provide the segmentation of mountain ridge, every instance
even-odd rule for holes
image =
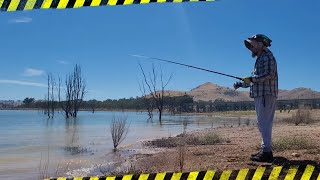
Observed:
[[[166,90],[165,93],[166,96],[175,96],[188,95],[192,96],[194,101],[214,101],[218,99],[221,99],[225,101],[231,101],[235,102],[242,101],[253,101],[253,98],[249,98],[249,91],[244,91],[239,89],[235,90],[232,88],[227,87],[218,85],[211,82],[206,82],[188,91]],[[298,87],[291,90],[283,89],[279,89],[278,100],[304,99],[309,99],[320,98],[320,92],[315,91],[310,88],[302,87]]]

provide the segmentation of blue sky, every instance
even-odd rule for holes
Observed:
[[[221,0],[216,2],[173,3],[138,5],[95,7],[86,7],[78,9],[60,10],[40,10],[13,12],[1,12],[0,17],[1,50],[0,71],[0,99],[22,99],[26,97],[43,98],[46,91],[46,73],[50,72],[63,77],[72,70],[75,63],[80,64],[87,82],[88,92],[86,99],[94,99],[102,100],[134,97],[140,95],[138,81],[142,79],[138,64],[139,59],[129,55],[134,54],[163,58],[242,77],[250,75],[254,62],[249,51],[243,46],[243,39],[257,33],[263,33],[269,36],[273,41],[271,48],[278,62],[279,80],[279,89],[292,89],[298,87],[306,87],[320,92],[319,74],[320,10],[320,2],[316,0],[305,1],[273,0],[266,1],[246,0],[239,1]],[[161,66],[165,76],[174,75],[167,89],[187,91],[206,82],[211,82],[223,86],[231,87],[235,80],[231,78],[165,63],[154,62],[157,67]],[[151,61],[139,60],[147,72],[151,67]]]

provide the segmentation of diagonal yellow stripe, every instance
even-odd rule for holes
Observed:
[[[215,172],[216,171],[210,170],[209,169],[206,173],[204,178],[202,179],[205,180],[212,180],[214,176]]]
[[[150,0],[141,0],[140,4],[145,4],[150,2]]]
[[[249,170],[250,169],[241,169],[238,174],[236,180],[245,180],[246,177]]]
[[[293,167],[289,167],[291,168],[289,169],[287,174],[284,180],[293,180],[295,176],[298,169],[298,166],[291,166]]]
[[[174,0],[172,1],[177,3],[178,2],[182,2],[182,0]]]
[[[138,180],[147,180],[149,176],[149,174],[142,174],[140,175]]]
[[[10,3],[9,7],[8,7],[7,11],[16,11],[17,8],[20,2],[20,0],[12,0]]]
[[[28,0],[26,3],[25,8],[24,6],[24,10],[29,10],[33,9],[36,2],[36,0]]]
[[[133,0],[125,0],[124,2],[124,6],[125,5],[133,4]]]
[[[68,0],[60,0],[58,5],[57,8],[58,9],[65,9],[68,3]]]
[[[220,180],[228,180],[232,172],[231,170],[225,170],[227,171],[223,171],[220,177]]]
[[[282,169],[282,166],[278,166],[274,167],[268,179],[269,180],[277,180],[280,173]]]
[[[303,174],[301,178],[301,180],[309,180],[310,179],[315,167],[311,165],[307,165]]]
[[[46,9],[50,8],[51,5],[53,0],[44,0],[42,5],[41,8]]]
[[[99,180],[99,177],[95,176],[93,177],[91,177],[90,180]]]
[[[180,180],[180,179],[182,175],[182,173],[173,173],[173,176],[172,174],[171,180]]]
[[[166,174],[167,173],[157,173],[156,178],[155,176],[155,180],[163,180]]]
[[[76,177],[72,180],[82,180],[82,177]]]
[[[4,1],[5,0],[0,0],[0,9],[2,5]]]
[[[320,172],[317,179],[318,180],[320,180]]]
[[[61,177],[57,178],[57,180],[66,180],[68,178],[64,177]]]
[[[196,180],[197,176],[198,176],[199,172],[190,172],[187,180]]]
[[[130,175],[124,175],[122,179],[123,180],[131,180],[133,175],[132,174]]]
[[[266,168],[264,167],[258,167],[255,172],[254,176],[253,176],[252,180],[260,180],[262,177]]]
[[[92,0],[92,2],[90,6],[99,6],[101,2],[101,0]]]
[[[75,4],[74,4],[73,8],[78,8],[83,7],[85,0],[76,0]]]
[[[157,0],[158,3],[162,3],[166,2],[166,0]]]
[[[115,180],[116,176],[110,176],[112,177],[107,177],[106,180]]]
[[[116,5],[117,1],[118,0],[109,0],[108,2],[108,6],[109,5],[111,6]]]

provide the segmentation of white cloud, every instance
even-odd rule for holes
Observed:
[[[26,69],[25,70],[23,74],[23,76],[42,76],[45,72],[46,71],[35,69],[28,68]]]
[[[11,19],[10,18],[9,23],[31,23],[32,22],[32,18],[28,17],[19,17],[17,18]]]
[[[12,80],[5,80],[7,79],[1,80],[0,78],[0,84],[8,84],[23,85],[29,86],[42,87],[47,87],[47,85],[45,84],[33,82],[28,81]]]
[[[70,63],[66,61],[58,60],[57,62],[61,64],[66,64],[64,65],[69,64],[70,64]]]

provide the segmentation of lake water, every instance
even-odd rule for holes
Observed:
[[[44,171],[40,170],[40,160],[42,169],[49,156],[49,171],[55,171],[54,169],[60,165],[67,166],[71,170],[76,168],[85,167],[95,164],[110,162],[114,161],[112,152],[113,145],[110,132],[110,124],[113,117],[126,116],[131,125],[126,139],[120,145],[121,147],[130,145],[142,140],[179,135],[183,130],[183,121],[188,122],[187,131],[207,128],[221,126],[225,124],[237,124],[238,118],[223,118],[195,115],[174,115],[164,114],[161,126],[158,122],[156,114],[154,120],[150,121],[146,113],[134,112],[79,112],[77,119],[65,119],[62,114],[56,114],[54,119],[49,119],[38,111],[12,111],[2,110],[0,113],[0,179],[9,179],[13,180],[24,179],[40,179],[39,175]]]

